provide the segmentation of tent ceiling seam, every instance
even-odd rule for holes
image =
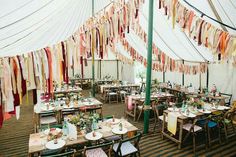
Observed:
[[[222,20],[217,11],[212,1],[211,0],[207,0],[208,3],[211,8],[211,9],[216,17],[218,21],[220,21],[222,24]],[[224,25],[220,25],[223,30],[226,31],[227,31],[226,27]]]
[[[194,48],[197,52],[200,57],[202,57],[202,59],[206,61],[206,60],[200,53],[192,43],[193,42],[190,42],[192,48]],[[170,28],[169,24],[168,24],[166,19],[164,19],[164,21],[169,27],[172,32],[173,35],[178,39],[179,39],[173,30],[173,29]],[[185,46],[184,42],[183,44],[181,40],[178,40],[185,49],[187,50],[189,49]],[[180,31],[180,32],[184,33],[184,34],[188,41],[190,41],[189,39],[184,32]],[[191,54],[193,53],[189,53],[193,58],[195,57]]]
[[[183,0],[187,5],[191,7],[196,11],[200,13],[204,16],[216,22],[217,23],[218,23],[223,26],[227,27],[235,31],[236,31],[236,28],[228,25],[213,18],[203,12],[197,8],[195,7],[191,4],[185,0]]]
[[[0,39],[0,41],[2,41],[10,38],[23,32],[27,30],[28,30],[34,26],[38,24],[49,17],[50,17],[50,19],[43,23],[41,26],[45,24],[50,20],[53,18],[51,17],[50,16],[54,13],[58,11],[56,8],[52,13],[52,14],[50,14],[39,21],[40,22],[35,23],[32,25],[16,33],[4,38]],[[65,4],[66,3],[63,3],[63,7]],[[60,9],[59,11],[61,11]]]
[[[170,48],[161,36],[156,30],[154,26],[153,29],[153,30],[159,37],[164,43],[166,46],[167,47],[172,51],[172,53],[176,55],[176,57],[177,57],[182,60],[184,60],[184,59],[175,53],[172,48]],[[147,18],[144,14],[143,11],[141,12],[147,22]]]
[[[226,16],[232,25],[235,27],[234,23],[232,21],[228,15],[225,10],[221,4],[219,0],[216,0],[218,4],[219,4],[223,11]]]
[[[0,50],[8,47],[16,43],[25,38],[36,31],[42,27],[45,23],[41,25],[32,31],[27,34],[21,38],[18,39],[11,43],[4,46],[5,47],[0,47]],[[59,20],[59,19],[58,18],[58,20]],[[48,19],[48,21],[49,21],[49,20]]]
[[[26,3],[25,3],[19,7],[1,16],[0,15],[0,19],[5,17],[11,14],[16,11],[17,11],[22,8],[26,6],[35,0],[32,0],[30,1]]]
[[[16,21],[6,25],[2,27],[0,27],[0,30],[10,26],[19,22],[29,17],[35,13],[39,11],[47,6],[54,1],[56,0],[52,0],[50,1],[41,7],[30,14],[20,19],[16,20]]]

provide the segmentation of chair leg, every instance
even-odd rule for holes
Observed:
[[[208,133],[208,145],[210,148],[211,144],[211,140],[210,133],[210,128],[207,129]]]
[[[227,128],[225,124],[224,123],[224,128],[226,143],[228,140]]]
[[[117,99],[117,104],[119,102],[119,98],[118,94],[116,95]]]
[[[196,144],[195,133],[193,133],[193,149],[194,157],[196,154]]]
[[[222,143],[221,140],[221,130],[220,125],[218,129],[219,135],[218,139],[219,137],[219,143],[221,144]]]
[[[137,121],[139,121],[140,118],[143,111],[143,107],[139,114]]]

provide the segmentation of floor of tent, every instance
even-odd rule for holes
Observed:
[[[21,115],[20,120],[16,121],[14,117],[9,120],[5,121],[2,129],[0,129],[0,157],[23,157],[27,156],[28,152],[28,144],[29,136],[33,131],[33,123],[32,119],[33,107],[32,105],[25,105],[21,107]],[[161,140],[161,133],[156,131],[155,133],[151,133],[142,137],[140,144],[141,156],[144,157],[171,156],[179,157],[188,156],[193,156],[192,149],[192,145],[191,143],[184,146],[180,151],[177,147],[177,144],[167,139]],[[236,136],[230,139],[228,143],[219,145],[220,144],[214,144],[211,148],[206,151],[205,149],[199,149],[197,152],[197,156],[209,156],[207,157],[216,156],[236,156]],[[124,104],[119,104],[116,103],[112,104],[104,104],[103,115],[115,115],[116,117],[120,117],[124,116]],[[143,129],[143,123],[140,119],[140,122],[134,122],[130,119],[129,121],[136,126],[141,130]],[[153,128],[153,122],[150,122],[150,130],[154,129]],[[191,139],[188,140],[191,141]]]

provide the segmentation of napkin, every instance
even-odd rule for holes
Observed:
[[[181,115],[179,113],[175,112],[169,112],[168,115],[168,127],[167,125],[168,131],[169,131],[173,134],[175,135],[176,134],[177,126],[177,118]]]
[[[128,110],[133,110],[132,97],[133,96],[128,96]]]
[[[77,138],[77,129],[75,125],[70,123],[68,123],[67,127],[68,125],[68,135],[69,139],[73,139],[76,140]]]

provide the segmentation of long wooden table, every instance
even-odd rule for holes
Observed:
[[[132,101],[134,101],[134,109],[131,111],[127,110],[129,109],[127,108],[125,113],[130,116],[134,118],[134,122],[136,120],[136,116],[137,110],[139,105],[141,105],[140,103],[142,103],[143,105],[143,103],[145,100],[145,96],[143,96],[139,94],[135,95],[131,95],[127,97],[128,100],[128,97],[131,97]],[[161,93],[154,93],[150,95],[151,100],[158,99],[159,103],[161,101],[165,101],[166,99],[174,97],[175,96],[171,94]]]
[[[39,153],[46,149],[43,145],[43,140],[46,140],[47,137],[46,136],[42,136],[43,133],[33,133],[35,134],[30,134],[29,141],[29,148],[28,152],[29,156],[31,156],[35,153]],[[105,121],[98,124],[101,128],[101,129],[95,131],[97,131],[103,134],[103,138],[106,138],[115,135],[111,130],[112,128],[112,126],[109,122]],[[76,140],[72,140],[66,139],[66,143],[65,147],[71,146],[73,145],[82,144],[88,141],[85,137],[85,133],[83,132],[79,133],[78,132],[77,138]],[[127,128],[128,132],[126,133],[134,132],[138,131],[138,128],[133,125],[132,124],[125,120],[121,120],[121,122],[123,125],[123,127]]]
[[[73,112],[80,111],[85,112],[93,110],[100,111],[100,117],[103,117],[103,103],[99,101],[95,98],[86,98],[86,99],[78,101],[78,105],[76,107],[75,105],[71,107],[67,108],[65,103],[62,107],[61,105],[57,106],[53,105],[56,106],[50,109],[52,110],[47,110],[45,107],[46,103],[48,103],[49,102],[42,103],[40,107],[39,105],[40,108],[37,108],[37,106],[34,107],[34,118],[35,132],[37,132],[37,129],[40,125],[40,116],[41,114],[45,114],[51,112],[51,113],[53,112],[57,115],[58,119],[57,118],[58,122],[61,122],[61,117],[62,119],[63,112]]]
[[[179,136],[175,137],[169,133],[168,129],[166,128],[166,124],[168,123],[166,118],[167,118],[168,113],[173,111],[165,110],[163,113],[162,131],[162,140],[165,137],[173,141],[178,144],[178,148],[181,149],[182,144],[183,140],[183,125],[186,124],[184,123],[190,119],[190,118],[185,116],[184,115],[178,116],[177,121],[177,129],[179,124],[179,130],[178,135]],[[206,114],[199,112],[197,112],[195,118],[200,118],[198,117],[203,116]],[[211,112],[213,112],[217,111],[216,109],[212,109]],[[176,113],[179,111],[175,111]],[[191,119],[195,119],[194,118],[191,118]]]

